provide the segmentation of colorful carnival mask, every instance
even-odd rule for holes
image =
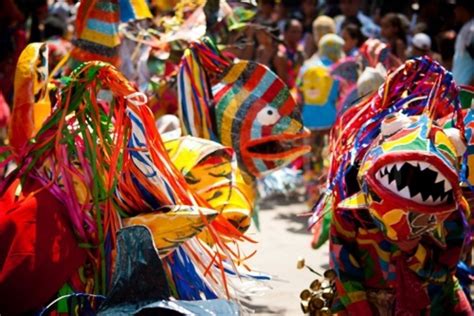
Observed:
[[[371,214],[390,240],[401,241],[413,239],[419,237],[424,233],[440,228],[439,224],[453,211],[457,208],[457,202],[461,197],[457,164],[457,159],[464,153],[458,153],[450,134],[432,123],[426,115],[411,117],[398,113],[386,117],[382,123],[380,142],[368,152],[359,171],[359,180],[362,184],[369,210]],[[436,232],[441,235],[441,230]]]
[[[264,66],[250,61],[240,61],[227,70],[219,83],[213,87],[213,92],[216,102],[216,121],[219,138],[223,145],[230,146],[235,150],[239,161],[243,163],[243,169],[256,177],[263,175],[276,168],[286,165],[307,151],[307,146],[298,146],[297,141],[307,136],[301,121],[301,114],[287,87],[277,76]]]
[[[210,44],[195,43],[184,55],[178,79],[181,118],[185,132],[197,137],[213,138],[226,146],[232,147],[236,153],[239,164],[244,172],[254,177],[259,177],[277,168],[282,167],[309,150],[309,146],[300,146],[298,141],[309,135],[302,124],[300,112],[286,85],[271,71],[263,65],[249,61],[229,62],[219,55],[216,49]],[[211,93],[205,78],[211,75],[214,85]]]
[[[356,215],[358,209],[368,209],[373,219],[389,240],[396,242],[414,241],[426,232],[443,245],[443,234],[440,228],[446,217],[466,204],[459,185],[463,167],[459,164],[466,148],[465,140],[460,132],[465,130],[460,106],[457,98],[458,92],[450,74],[438,64],[427,58],[418,58],[407,62],[389,75],[377,93],[350,108],[337,121],[331,137],[332,160],[328,180],[328,189],[315,208],[315,214],[310,221],[315,234],[314,245],[321,245],[328,236],[331,211],[339,209],[353,209]],[[445,118],[455,124],[448,126],[441,122]]]
[[[240,231],[245,232],[250,224],[250,218],[254,200],[253,187],[245,182],[235,160],[231,149],[213,141],[187,136],[165,142],[165,146],[172,162],[184,176],[187,183],[191,189],[208,202],[212,209],[217,211],[221,214]]]
[[[97,60],[107,62],[117,66],[119,62],[118,53],[118,48],[120,44],[120,40],[118,27],[120,20],[120,12],[119,0],[108,0],[104,1],[92,0],[88,1],[82,1],[77,14],[75,29],[76,35],[76,39],[74,42],[74,47],[71,53],[72,61],[71,59],[72,68],[81,62]],[[120,1],[125,3],[127,1]]]
[[[467,108],[462,110],[462,118],[464,125],[464,136],[466,143],[458,144],[457,143],[457,147],[459,147],[459,151],[465,151],[465,154],[463,155],[461,169],[461,178],[462,186],[470,188],[472,191],[472,186],[474,183],[474,109]],[[453,125],[453,121],[448,116],[438,121],[438,122],[443,128],[452,130]]]

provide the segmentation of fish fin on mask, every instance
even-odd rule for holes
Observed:
[[[361,191],[343,200],[338,204],[338,208],[349,209],[353,210],[358,209],[364,209],[368,208],[368,205],[365,193]]]
[[[222,72],[229,64],[220,54],[215,46],[208,40],[201,42],[194,43],[185,51],[181,61],[178,77],[178,110],[184,134],[202,138],[216,140],[213,130],[213,98],[209,74]]]

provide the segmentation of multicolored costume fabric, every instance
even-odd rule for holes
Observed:
[[[223,58],[208,41],[207,44],[195,43],[186,51],[181,63],[181,67],[178,79],[180,115],[185,133],[195,136],[216,140],[225,146],[229,146],[235,151],[239,165],[245,175],[252,177],[260,177],[277,168],[282,167],[309,150],[308,146],[295,145],[295,142],[308,135],[301,122],[301,115],[297,106],[287,87],[276,75],[263,65],[249,61],[239,61],[233,64]]]
[[[120,12],[120,20],[125,23],[131,21],[140,20],[150,18],[152,18],[152,15],[148,6],[147,2],[143,0],[119,0]]]
[[[87,1],[82,1],[77,13],[76,26],[76,38],[73,42],[74,46],[70,56],[75,60],[75,63],[97,60],[107,62],[117,66],[119,62],[118,53],[118,49],[120,41],[118,26],[120,19],[119,0],[91,0]],[[76,66],[73,61],[72,69]]]
[[[338,275],[337,288],[339,299],[333,311],[343,310],[356,314],[391,313],[407,315],[440,315],[447,312],[471,314],[472,310],[454,275],[458,263],[464,252],[464,244],[469,235],[467,220],[470,215],[469,206],[460,188],[461,160],[466,147],[463,138],[464,127],[457,89],[451,74],[430,59],[422,58],[408,61],[389,76],[377,95],[354,106],[338,119],[331,137],[332,156],[327,191],[316,208],[313,223],[325,217],[331,221],[330,235],[331,263]],[[444,128],[438,121],[447,116],[454,122],[452,128]]]
[[[389,46],[377,39],[369,39],[362,45],[360,55],[356,58],[350,57],[340,60],[336,63],[331,65],[330,70],[330,76],[339,82],[340,88],[340,97],[337,104],[337,110],[340,116],[357,102],[362,102],[363,98],[372,97],[373,94],[386,79],[386,70],[392,70],[395,66],[399,67],[400,63],[390,52]],[[314,238],[312,244],[313,248],[317,248],[324,244],[329,238],[330,214],[326,208],[324,219],[320,221],[313,228]],[[322,190],[320,183],[322,181],[316,181],[314,176],[310,178],[310,182],[316,183],[313,190],[318,192],[314,196],[319,197],[319,191]],[[327,174],[327,170],[323,170],[323,176],[319,177],[324,179]],[[317,170],[323,169],[321,161],[320,166]],[[331,152],[331,147],[326,151]],[[315,206],[314,202],[311,206]],[[314,201],[314,198],[309,201]]]

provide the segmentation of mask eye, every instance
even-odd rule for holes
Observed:
[[[256,118],[259,123],[264,126],[271,125],[275,124],[280,118],[280,116],[278,112],[275,108],[269,106],[265,106],[257,115]]]
[[[396,114],[391,114],[386,117],[382,122],[381,129],[381,133],[385,139],[386,138],[389,137],[393,135],[404,128],[405,128],[410,125],[411,121],[410,118],[403,114],[399,113],[394,113]]]

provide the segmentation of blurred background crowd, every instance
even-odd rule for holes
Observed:
[[[307,191],[311,192],[311,183],[324,167],[324,158],[329,132],[338,115],[354,102],[375,91],[380,84],[384,82],[387,72],[412,57],[427,55],[451,71],[458,85],[474,85],[474,0],[402,0],[398,1],[378,0],[263,0],[232,1],[228,4],[244,5],[248,14],[234,15],[237,19],[227,35],[222,49],[232,58],[247,59],[265,64],[287,84],[301,106],[304,124],[312,131],[311,145],[314,151],[306,159],[295,163],[297,169],[306,166],[308,173]],[[74,24],[79,3],[75,0],[2,0],[0,7],[0,97],[7,100],[2,105],[11,104],[13,81],[17,58],[29,42],[48,41],[50,65],[54,66],[70,51],[74,38]],[[184,1],[153,0],[148,3],[156,20],[177,14],[174,8]],[[314,193],[307,203],[311,206],[319,194]]]
[[[313,57],[323,43],[319,42],[326,33],[338,34],[343,50],[334,55],[333,62],[345,56],[356,56],[361,46],[367,38],[379,38],[388,44],[394,56],[402,62],[411,57],[423,55],[429,55],[448,69],[452,70],[458,84],[472,84],[473,78],[472,64],[473,46],[473,13],[474,1],[466,0],[413,0],[409,1],[363,0],[253,0],[248,2],[256,7],[256,14],[250,23],[231,40],[241,51],[236,54],[241,58],[256,60],[269,66],[291,87],[295,85],[298,72],[304,61]],[[74,20],[78,5],[77,0],[2,0],[0,10],[0,44],[2,48],[0,54],[1,64],[0,77],[3,94],[9,90],[9,68],[15,67],[15,58],[20,50],[29,42],[37,42],[53,38],[65,40],[72,38]],[[159,9],[161,1],[151,1],[150,6],[154,7],[156,16],[160,15]],[[67,49],[67,43],[63,42],[57,49]],[[170,7],[179,1],[166,1]]]

